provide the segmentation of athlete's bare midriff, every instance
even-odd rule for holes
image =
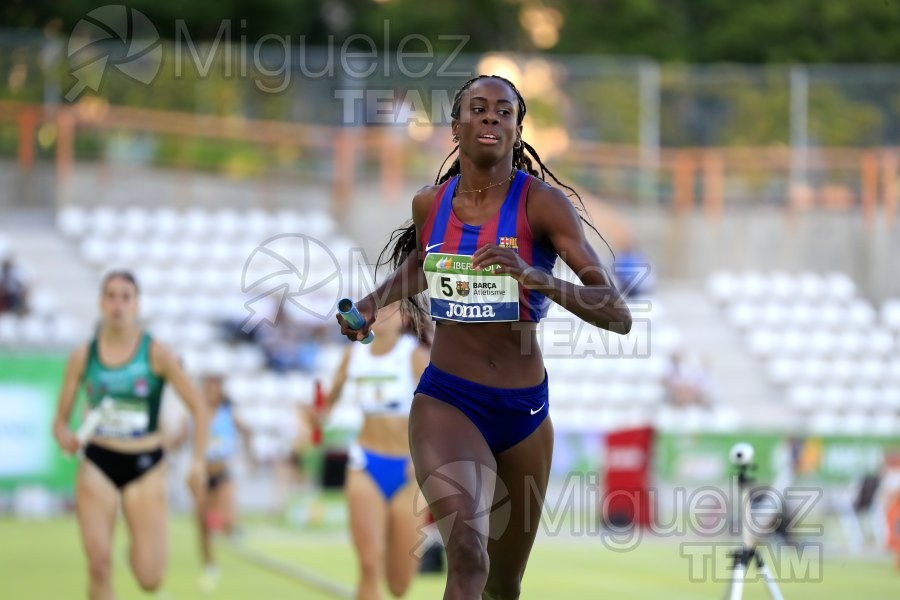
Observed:
[[[367,415],[357,437],[357,443],[361,446],[376,453],[390,455],[400,456],[409,454],[408,423],[406,416],[391,416]]]
[[[91,443],[111,451],[126,453],[137,453],[154,450],[162,446],[162,438],[160,432],[153,432],[137,438],[117,438],[96,436],[91,439]]]
[[[430,360],[437,368],[472,382],[497,388],[517,388],[530,387],[541,384],[545,377],[543,360],[537,339],[535,322],[472,323],[458,324],[438,322],[436,329]]]

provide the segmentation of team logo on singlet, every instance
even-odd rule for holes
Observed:
[[[499,236],[499,246],[502,248],[518,249],[517,237]]]
[[[469,295],[470,291],[470,285],[469,281],[456,281],[456,290],[459,295],[464,297]]]
[[[135,396],[142,397],[147,396],[149,392],[149,385],[146,379],[142,378],[139,378],[135,380],[133,389]]]

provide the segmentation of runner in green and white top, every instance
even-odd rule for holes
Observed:
[[[172,353],[137,325],[139,289],[133,275],[126,271],[115,271],[105,277],[102,284],[100,306],[102,321],[95,338],[75,350],[68,361],[53,427],[54,436],[62,449],[72,455],[79,450],[80,442],[69,426],[72,409],[80,386],[84,386],[90,408],[97,409],[103,405],[99,424],[85,447],[76,480],[76,510],[89,570],[89,599],[108,600],[115,598],[111,582],[111,552],[114,528],[120,500],[131,537],[130,564],[138,583],[144,590],[153,591],[161,586],[167,560],[167,540],[165,475],[161,465],[163,453],[158,421],[162,392],[165,383],[170,382],[191,412],[195,423],[194,456],[187,482],[197,502],[202,501],[205,485],[206,410],[201,398]]]

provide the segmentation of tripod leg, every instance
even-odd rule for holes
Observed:
[[[768,568],[762,560],[762,558],[757,555],[757,566],[760,574],[767,587],[770,597],[774,600],[784,600],[776,581],[772,576]]]
[[[736,564],[734,567],[732,576],[729,600],[742,600],[742,593],[747,567],[745,564]]]

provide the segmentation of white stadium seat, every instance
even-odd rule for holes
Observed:
[[[782,357],[770,361],[767,368],[770,379],[775,383],[780,384],[787,384],[797,380],[801,371],[801,363],[793,358]]]
[[[881,308],[881,320],[886,327],[896,333],[900,333],[900,299],[891,299],[884,302]]]
[[[852,386],[849,392],[850,405],[858,410],[866,410],[877,406],[879,399],[879,392],[875,387],[863,383]]]
[[[815,305],[808,304],[804,302],[794,302],[789,304],[789,321],[792,327],[802,328],[812,325],[821,325],[817,321],[818,315],[818,311]]]
[[[236,403],[245,403],[255,401],[255,388],[253,380],[245,375],[229,374],[224,383],[225,393]]]
[[[791,386],[788,392],[787,397],[789,404],[795,409],[802,412],[810,411],[818,405],[821,399],[821,393],[820,388],[807,384],[796,384]]]
[[[875,358],[868,358],[863,360],[859,364],[859,370],[857,374],[857,379],[862,382],[874,385],[879,385],[885,381],[887,376],[887,363],[881,359]]]
[[[895,384],[900,384],[900,356],[896,356],[889,362],[888,373],[888,380]]]
[[[829,303],[818,306],[814,314],[811,325],[817,327],[823,327],[838,330],[846,330],[846,309],[838,304],[829,301]]]
[[[212,231],[214,227],[213,219],[211,215],[207,210],[200,208],[192,208],[181,216],[181,221],[182,239],[203,239],[212,233],[212,237],[218,237],[218,234]]]
[[[879,328],[875,330],[868,335],[868,342],[867,351],[870,355],[887,357],[892,354],[895,347],[894,337],[889,330]]]
[[[900,386],[892,384],[887,384],[881,388],[878,397],[878,406],[883,409],[896,411],[900,410]]]
[[[201,321],[206,324],[215,319],[218,308],[219,298],[216,294],[208,293],[195,293],[190,296],[189,315],[196,319]]]
[[[769,302],[761,306],[761,324],[773,328],[780,328],[789,325],[790,317],[790,312],[789,305],[783,302]]]
[[[838,433],[841,427],[842,417],[837,413],[826,411],[818,411],[809,418],[809,427],[812,432],[818,434],[831,434]]]
[[[858,362],[846,356],[842,356],[833,360],[830,364],[828,371],[828,377],[829,381],[837,383],[848,384],[855,381],[859,367]]]
[[[327,213],[321,210],[313,210],[306,215],[306,219],[309,235],[318,239],[323,240],[331,235],[335,229],[335,223],[333,218]]]
[[[22,342],[32,345],[47,345],[53,340],[53,333],[49,322],[46,318],[30,316],[19,319],[19,337]]]
[[[86,237],[81,245],[81,255],[91,265],[97,267],[106,265],[110,263],[113,256],[113,251],[108,241],[102,238],[93,236]]]
[[[761,308],[756,304],[751,302],[741,301],[731,306],[728,312],[728,316],[733,325],[742,330],[750,328],[759,324],[762,317],[762,313]]]
[[[262,240],[272,235],[276,228],[276,224],[273,217],[265,211],[260,209],[251,209],[242,215],[240,225],[243,237],[250,237]]]
[[[881,413],[874,413],[871,417],[866,433],[881,436],[894,436],[897,432],[897,421],[892,412],[883,412]]]
[[[785,302],[792,303],[796,300],[798,288],[796,280],[790,274],[783,272],[777,272],[772,275],[769,283],[771,296],[780,302]]]
[[[811,272],[802,272],[798,279],[798,294],[800,298],[812,303],[820,303],[825,297],[826,286],[821,276]]]
[[[282,210],[275,214],[275,229],[272,234],[286,234],[309,233],[307,221],[301,214],[293,210]]]
[[[828,364],[827,362],[817,358],[808,357],[801,362],[800,370],[798,378],[802,381],[808,383],[817,383],[822,382],[826,379],[828,372]]]
[[[211,223],[211,237],[219,239],[228,239],[236,237],[240,235],[246,235],[247,231],[245,227],[240,214],[236,210],[228,208],[223,208],[215,211]]]
[[[80,239],[87,232],[89,224],[89,217],[87,211],[82,207],[73,205],[62,208],[57,214],[56,223],[57,227],[62,234],[73,239]]]
[[[72,346],[85,337],[88,333],[86,324],[81,324],[72,317],[60,316],[51,322],[51,342],[57,345],[66,346]]]
[[[125,237],[120,237],[113,245],[112,249],[113,257],[117,264],[121,264],[127,268],[133,269],[139,265],[145,253],[145,248],[144,244],[133,239]]]
[[[755,271],[746,271],[738,277],[738,298],[742,301],[758,301],[765,297],[768,290],[768,285],[767,278]]]
[[[179,243],[175,246],[171,260],[175,265],[187,267],[191,267],[197,265],[205,266],[206,260],[205,242],[190,238],[179,240]]]
[[[849,435],[860,436],[869,433],[871,424],[870,419],[863,413],[852,412],[842,417],[838,428],[840,432]]]
[[[122,222],[120,218],[119,210],[113,207],[107,206],[97,206],[91,211],[89,219],[89,235],[96,236],[102,238],[115,237],[120,231]]]
[[[29,297],[30,314],[42,317],[48,317],[56,314],[59,310],[59,303],[53,295],[44,290],[36,289]]]
[[[167,286],[167,271],[152,265],[146,263],[138,269],[135,275],[141,290],[142,297],[149,293],[155,293],[164,290]]]
[[[796,329],[788,329],[781,335],[779,353],[787,354],[794,356],[803,357],[807,355],[808,343],[808,334],[802,330]]]
[[[760,328],[762,329],[752,330],[748,337],[748,345],[752,353],[758,357],[768,357],[777,353],[781,340],[781,336],[777,334],[774,330],[766,328]]]
[[[856,287],[852,279],[844,273],[835,272],[827,275],[825,279],[825,291],[827,296],[835,300],[850,302],[856,295]]]
[[[154,240],[167,240],[175,238],[181,231],[181,222],[184,217],[172,208],[167,207],[163,207],[152,212],[150,218],[150,232]]]
[[[195,280],[195,271],[191,267],[184,266],[184,262],[179,264],[168,270],[167,282],[166,289],[184,294],[191,292],[196,287]]]
[[[864,334],[858,332],[851,329],[848,329],[839,336],[837,351],[846,356],[858,356],[866,351],[867,345],[867,340]]]
[[[161,267],[168,268],[175,250],[174,244],[169,240],[157,237],[147,242],[145,246],[145,256],[148,263]]]
[[[205,245],[204,259],[205,265],[219,267],[228,263],[232,257],[232,251],[231,246],[228,242],[215,238]]]
[[[863,300],[854,300],[846,310],[845,316],[847,324],[854,328],[867,328],[874,324],[876,320],[876,313],[873,307]]]
[[[122,231],[127,235],[142,238],[150,231],[150,213],[146,208],[138,206],[130,206],[123,211],[122,218]]]
[[[848,387],[841,385],[829,384],[818,388],[818,397],[817,402],[826,410],[840,411],[845,409],[851,404],[850,391]]]

